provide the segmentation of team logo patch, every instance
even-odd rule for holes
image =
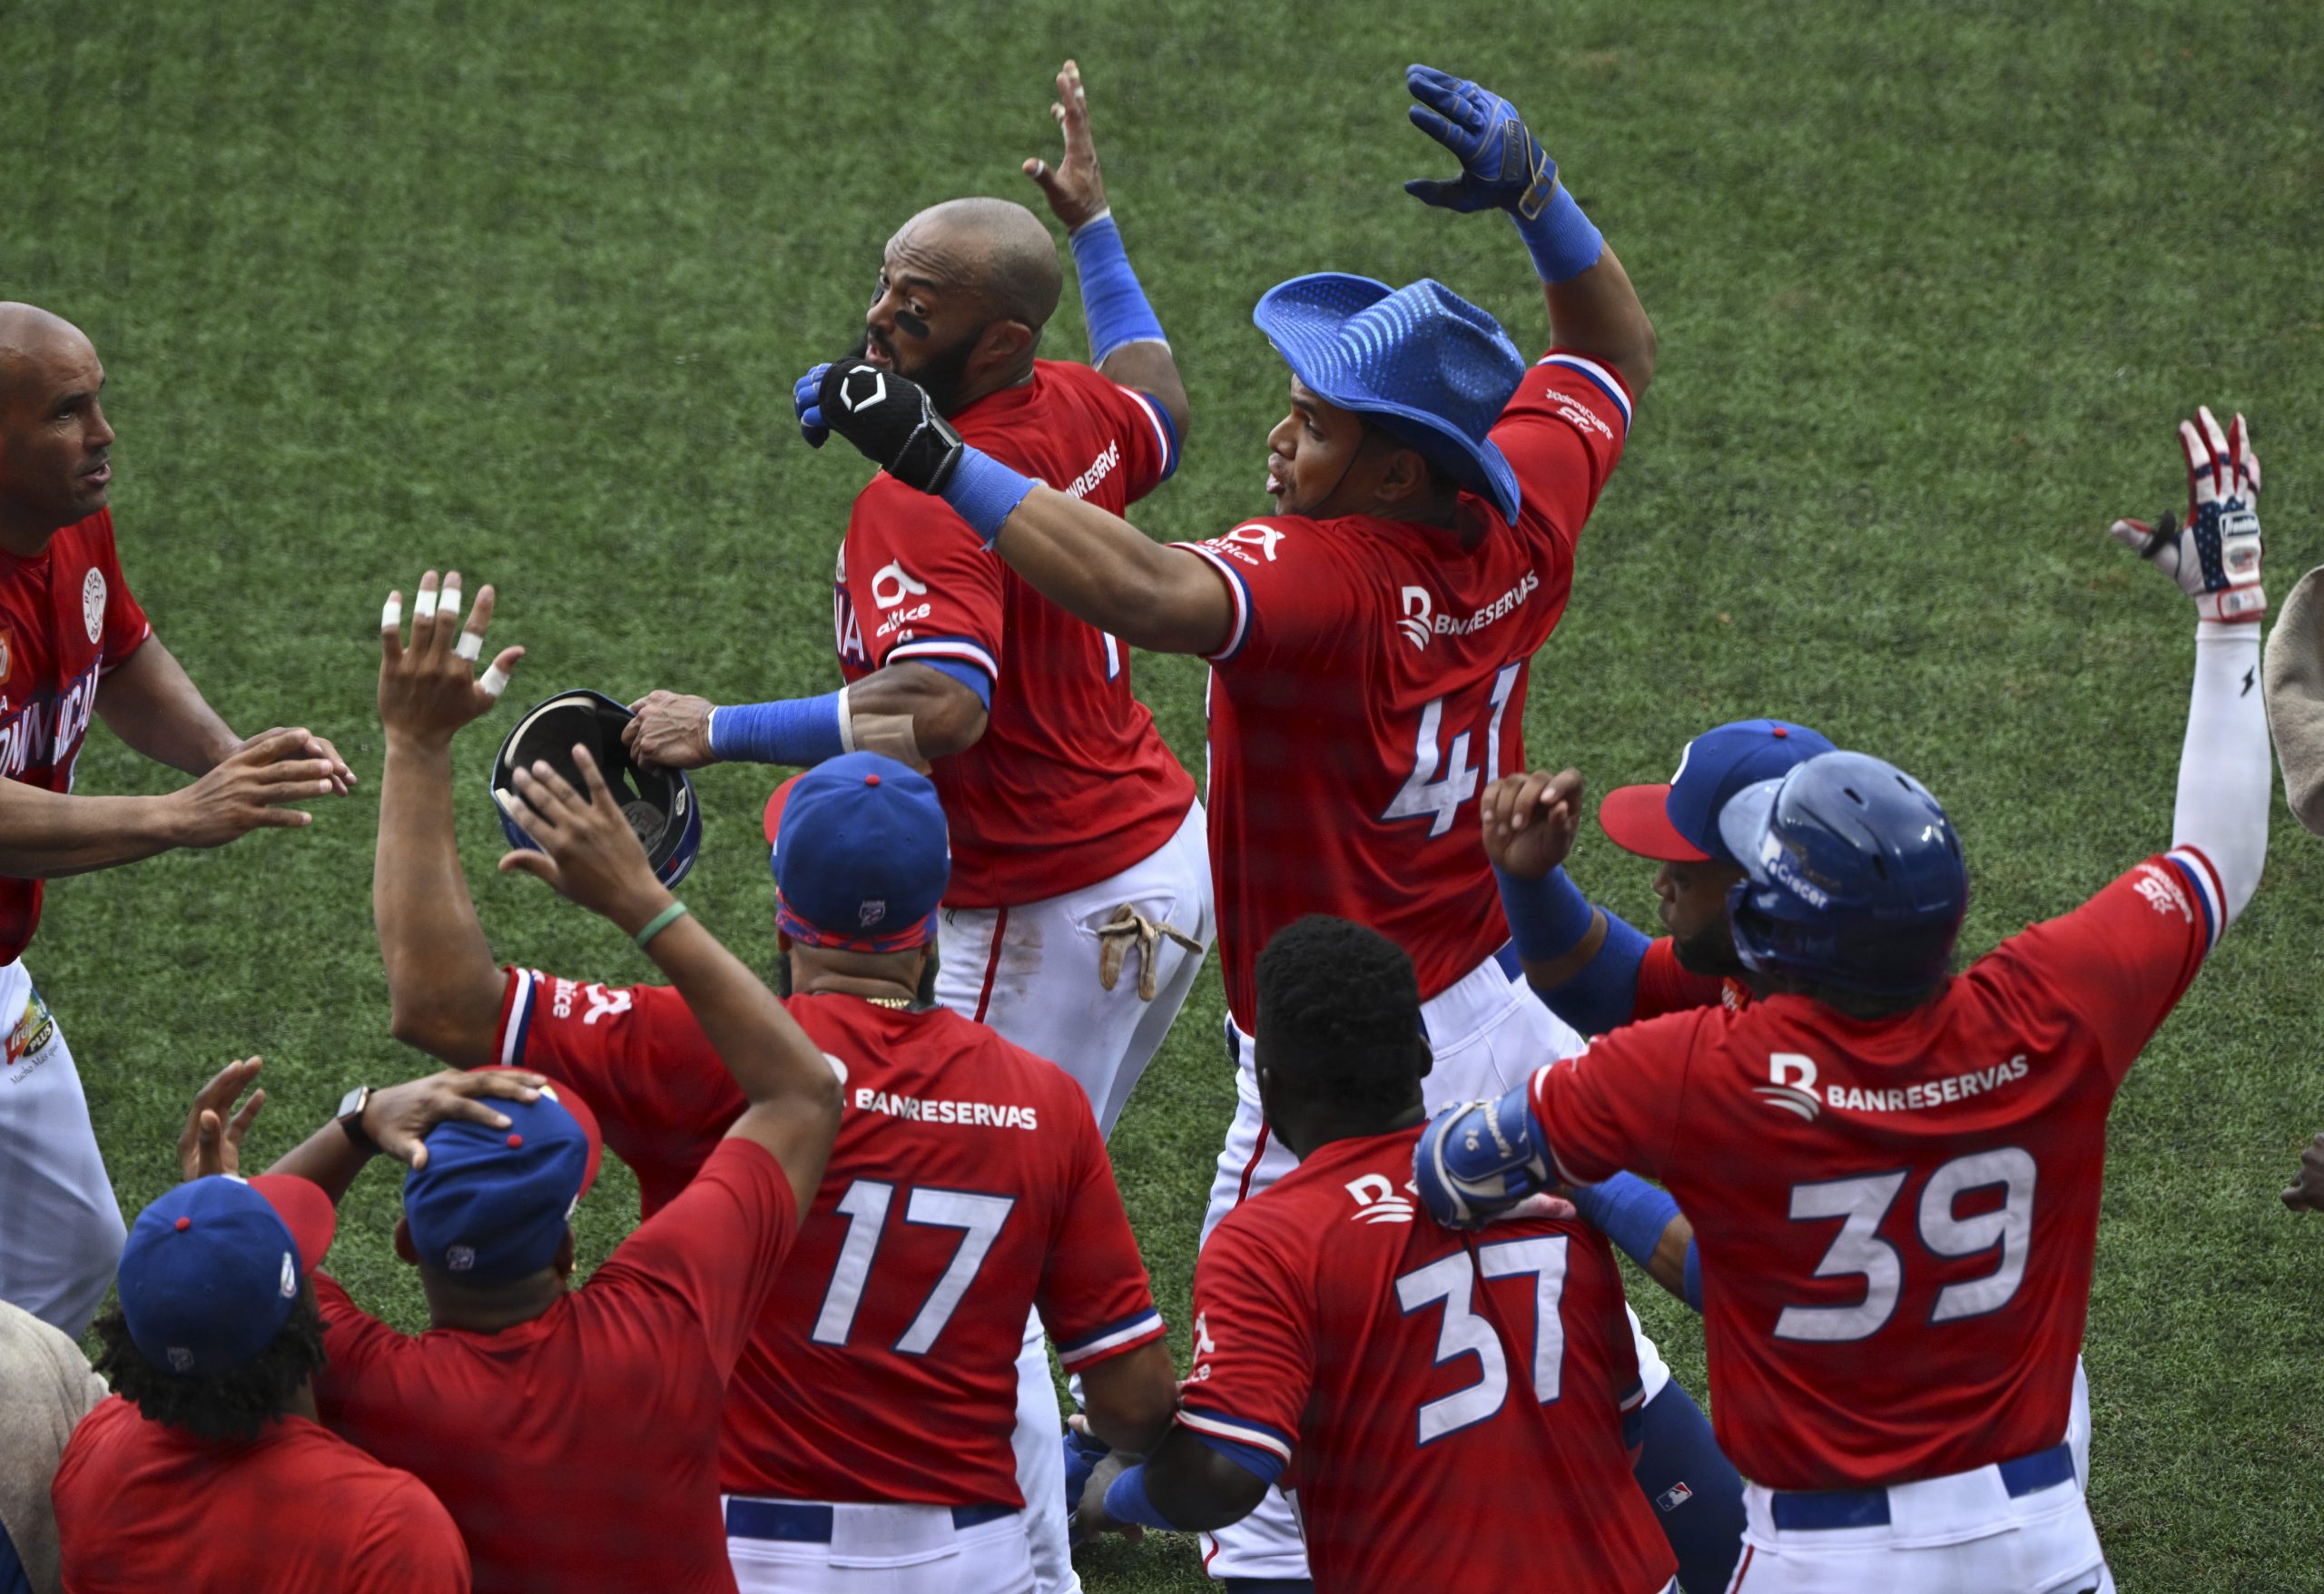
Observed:
[[[293,1255],[287,1251],[282,1255],[279,1284],[280,1293],[284,1299],[290,1299],[296,1296],[299,1287]]]
[[[1794,1053],[1776,1053],[1769,1056],[1770,1083],[1754,1087],[1755,1093],[1766,1101],[1812,1123],[1819,1115],[1821,1105],[1817,1094],[1817,1068],[1812,1058]]]
[[[862,900],[859,909],[859,924],[861,928],[869,928],[881,922],[887,915],[887,901],[883,899]]]
[[[1351,1220],[1366,1224],[1395,1223],[1407,1224],[1413,1222],[1414,1208],[1412,1200],[1397,1194],[1395,1187],[1384,1176],[1371,1174],[1348,1182],[1344,1187],[1359,1205]]]
[[[448,1270],[455,1272],[471,1271],[475,1265],[476,1256],[474,1248],[465,1245],[453,1245],[447,1248],[446,1256]]]
[[[88,640],[93,644],[98,643],[101,635],[107,593],[106,582],[102,572],[93,567],[86,574],[83,587],[84,619]]]
[[[1656,1497],[1656,1503],[1659,1510],[1667,1513],[1689,1501],[1693,1496],[1693,1492],[1689,1485],[1682,1481]]]
[[[187,1347],[170,1346],[166,1350],[166,1356],[172,1372],[181,1374],[190,1373],[193,1370],[194,1359],[192,1352]]]

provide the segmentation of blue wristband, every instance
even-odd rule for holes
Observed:
[[[713,754],[720,760],[808,766],[836,757],[847,751],[839,691],[821,696],[716,708],[710,716],[709,735]]]
[[[971,446],[964,446],[960,458],[940,495],[977,533],[986,547],[990,548],[1009,516],[1037,483]]]
[[[1117,225],[1108,211],[1070,232],[1068,241],[1077,266],[1094,364],[1100,364],[1121,346],[1140,341],[1167,342],[1128,260]]]
[[[1494,873],[1514,944],[1522,961],[1552,962],[1573,950],[1587,935],[1593,921],[1593,908],[1560,866],[1540,880],[1524,880],[1494,869]]]
[[[1539,214],[1529,222],[1513,210],[1509,212],[1530,252],[1539,276],[1549,284],[1561,283],[1595,266],[1604,250],[1602,236],[1560,182]]]
[[[1108,1487],[1104,1498],[1106,1514],[1117,1522],[1137,1525],[1164,1531],[1179,1530],[1155,1508],[1147,1493],[1145,1483],[1146,1466],[1142,1463],[1128,1468],[1117,1477]]]
[[[1598,1185],[1575,1187],[1571,1195],[1578,1212],[1642,1267],[1648,1264],[1670,1221],[1679,1215],[1679,1205],[1667,1192],[1629,1173],[1619,1173]]]
[[[1535,991],[1560,1018],[1585,1036],[1605,1034],[1632,1020],[1636,1009],[1639,969],[1649,943],[1644,934],[1616,915],[1606,912],[1606,935],[1598,951],[1581,970],[1550,991]]]
[[[1699,1313],[1703,1310],[1701,1268],[1698,1241],[1690,1238],[1685,1258],[1683,1285],[1684,1299],[1689,1305]]]

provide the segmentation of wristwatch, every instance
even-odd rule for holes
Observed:
[[[362,1127],[363,1114],[373,1093],[373,1087],[367,1084],[355,1087],[343,1097],[339,1106],[338,1122],[350,1142],[366,1152],[377,1152],[379,1148]]]

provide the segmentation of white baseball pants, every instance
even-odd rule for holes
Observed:
[[[1513,958],[1505,962],[1490,959],[1421,1008],[1433,1052],[1433,1065],[1423,1087],[1431,1113],[1456,1101],[1498,1097],[1550,1060],[1581,1052],[1585,1040],[1548,1009],[1524,983]],[[1256,1084],[1253,1039],[1228,1020],[1226,1038],[1236,1063],[1237,1108],[1217,1165],[1201,1236],[1205,1241],[1228,1212],[1287,1173],[1298,1161],[1266,1131]],[[1304,1544],[1294,1511],[1280,1491],[1271,1489],[1257,1510],[1236,1524],[1202,1537],[1206,1568],[1211,1578],[1297,1579],[1308,1577]],[[1630,1318],[1647,1400],[1650,1402],[1669,1381],[1669,1371],[1632,1312]]]
[[[84,1092],[65,1040],[20,960],[0,966],[0,1041],[5,1041],[5,1071],[0,1071],[0,1297],[78,1340],[110,1288],[126,1235],[125,1225],[96,1141]]]
[[[1999,1467],[1988,1466],[1955,1475],[1886,1489],[1890,1522],[1878,1527],[1790,1530],[1775,1525],[1775,1492],[1757,1484],[1747,1485],[1745,1550],[1728,1594],[2113,1594],[2114,1588],[2080,1485],[2068,1466],[2061,1481],[2015,1497],[2008,1493]]]
[[[728,1511],[730,1560],[740,1594],[1029,1594],[1035,1588],[1023,1518],[1014,1511],[970,1526],[957,1526],[949,1508],[921,1505],[807,1505],[804,1510],[831,1513],[827,1540],[759,1538],[735,1532],[736,1512]]]
[[[1003,909],[944,909],[941,919],[936,999],[944,1006],[990,1026],[1007,1039],[1059,1065],[1084,1087],[1102,1131],[1109,1136],[1137,1080],[1160,1047],[1198,976],[1204,957],[1165,938],[1156,946],[1156,995],[1151,1002],[1139,999],[1141,968],[1136,951],[1126,959],[1113,991],[1099,986],[1099,930],[1125,903],[1155,923],[1170,925],[1207,949],[1215,932],[1205,809],[1196,801],[1168,843],[1121,873],[1072,893]],[[1019,1363],[1019,1402],[1013,1440],[1038,1594],[1078,1594],[1081,1585],[1072,1569],[1063,1500],[1062,1415],[1039,1316],[1030,1319]]]

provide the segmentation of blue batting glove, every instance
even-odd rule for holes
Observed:
[[[1089,1479],[1099,1461],[1110,1453],[1110,1448],[1096,1437],[1068,1426],[1063,1435],[1064,1497],[1068,1519],[1078,1510]]]
[[[1556,168],[1510,102],[1473,82],[1416,64],[1406,70],[1407,89],[1419,103],[1407,110],[1413,123],[1452,152],[1462,162],[1462,176],[1451,183],[1423,179],[1407,182],[1405,190],[1427,204],[1465,212],[1502,207],[1527,222],[1539,219],[1555,187]]]
[[[818,400],[824,376],[830,368],[830,361],[813,366],[794,386],[794,410],[803,438],[811,448],[820,448],[830,435],[829,428],[824,424]]]
[[[1462,1103],[1439,1113],[1425,1128],[1414,1149],[1415,1188],[1433,1216],[1449,1227],[1473,1228],[1552,1185],[1547,1155],[1531,1110],[1529,1087],[1521,1085],[1496,1100]]]

